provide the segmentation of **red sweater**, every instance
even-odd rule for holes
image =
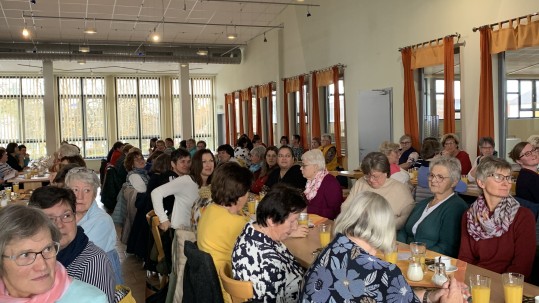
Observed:
[[[467,228],[467,217],[465,212],[462,217],[461,240],[459,254],[458,258],[464,261],[498,273],[513,272],[524,274],[528,278],[531,274],[536,248],[535,220],[531,211],[521,206],[507,232],[496,238],[484,239],[476,241],[469,235]]]
[[[469,171],[470,171],[472,167],[469,155],[464,151],[462,149],[456,156],[456,158],[460,161],[461,165],[461,174],[463,175],[467,175]]]
[[[343,201],[342,190],[339,183],[333,175],[327,174],[322,181],[320,187],[317,192],[316,196],[308,202],[307,212],[312,214],[316,214],[323,217],[333,220],[337,217],[340,212],[341,205]]]

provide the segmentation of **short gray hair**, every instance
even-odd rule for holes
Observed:
[[[322,170],[326,167],[325,164],[325,159],[321,150],[317,149],[313,149],[306,152],[302,155],[302,161],[305,165],[305,163],[310,164],[317,166],[317,170]]]
[[[387,156],[393,151],[398,152],[400,145],[389,141],[384,141],[379,147],[380,152],[386,155]]]
[[[325,138],[328,139],[331,143],[332,139],[332,138],[330,134],[324,134],[320,137],[323,138]]]
[[[453,182],[457,182],[460,180],[461,176],[461,164],[459,160],[453,157],[449,157],[443,156],[441,157],[436,157],[432,160],[430,161],[429,168],[429,172],[432,172],[433,167],[437,165],[445,167],[449,172],[450,181],[453,183]]]
[[[266,151],[266,148],[263,146],[259,145],[259,146],[254,147],[250,152],[251,155],[255,155],[259,157],[262,161],[264,160],[264,156]]]
[[[60,233],[52,221],[46,216],[44,212],[39,209],[15,204],[13,204],[0,209],[0,255],[4,256],[6,253],[6,247],[12,241],[27,239],[37,234],[43,230],[49,230],[53,241],[59,242],[61,237]],[[0,276],[4,276],[4,262],[5,258],[0,258]]]
[[[491,156],[483,157],[477,167],[476,172],[476,179],[484,182],[488,176],[494,173],[498,170],[507,170],[511,171],[511,165],[504,159]]]
[[[70,170],[67,174],[65,180],[65,185],[69,188],[71,188],[70,184],[74,181],[80,181],[92,186],[94,191],[93,195],[95,200],[97,195],[97,191],[100,186],[99,179],[97,175],[93,170],[82,167],[75,167]]]
[[[342,206],[341,212],[336,219],[333,232],[355,237],[359,238],[365,241],[375,248],[380,250],[385,253],[391,251],[394,243],[396,232],[395,218],[393,210],[385,198],[376,193],[366,191],[352,197],[352,199]]]
[[[73,156],[80,155],[80,149],[76,146],[71,144],[65,143],[63,144],[62,144],[58,150],[59,157],[60,159],[64,157],[69,157]]]
[[[380,171],[384,173],[390,178],[390,165],[387,156],[380,152],[372,152],[367,154],[363,160],[361,164],[361,168],[362,172],[366,175],[370,174],[372,170]]]
[[[536,147],[539,146],[539,135],[532,135],[525,141],[529,141],[528,142]]]

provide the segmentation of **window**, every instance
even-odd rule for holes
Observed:
[[[507,108],[508,118],[535,118],[539,117],[539,108],[537,100],[539,85],[539,80],[529,80],[520,79],[516,80],[506,80],[507,88]]]
[[[154,137],[161,138],[160,115],[160,86],[159,79],[155,77],[117,77],[116,82],[117,118],[118,139],[131,144],[136,147],[141,148],[144,152],[149,150],[149,140]]]
[[[295,124],[295,130],[294,134],[300,134],[300,93],[301,92],[297,91],[293,94],[294,98],[294,106],[295,120],[294,118]],[[306,125],[307,137],[309,137],[310,127],[308,126],[309,122],[309,115],[310,111],[308,107],[308,103],[307,101],[309,97],[308,90],[309,88],[307,84],[303,84],[303,104],[305,115],[305,121]],[[301,138],[301,140],[306,141],[308,138]]]
[[[32,158],[38,158],[46,155],[45,136],[44,109],[43,101],[44,89],[43,77],[0,77],[0,144],[5,145],[11,142],[21,143],[26,145],[27,151]]]
[[[81,155],[85,158],[96,158],[105,156],[108,152],[108,146],[106,137],[105,98],[105,85],[104,78],[100,77],[85,78],[83,77],[58,77],[61,140],[77,145],[81,151]]]
[[[325,113],[325,126],[321,122],[322,133],[335,134],[334,107],[334,84],[331,84],[326,87],[323,87],[324,94],[321,96],[325,96],[324,101],[323,108],[320,109]],[[344,80],[341,74],[341,78],[338,80],[339,90],[340,114],[340,125],[341,131],[340,135],[341,139],[341,149],[342,154],[346,154],[347,149],[346,134],[345,112],[344,85]]]
[[[444,113],[444,79],[425,78],[425,84],[428,90],[425,90],[426,98],[426,111],[432,115],[438,115],[439,119],[443,121]],[[460,121],[461,117],[460,90],[460,80],[455,80],[454,83],[455,110],[455,119]]]

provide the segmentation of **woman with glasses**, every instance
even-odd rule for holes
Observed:
[[[390,178],[390,166],[388,158],[382,153],[378,152],[371,152],[365,156],[361,164],[361,169],[364,174],[364,177],[356,181],[341,209],[346,204],[355,202],[355,197],[360,193],[367,191],[377,193],[386,199],[389,203],[394,213],[396,226],[397,230],[403,227],[407,219],[415,204],[411,192],[406,185],[396,180]]]
[[[325,160],[322,152],[318,149],[312,149],[303,154],[303,162],[301,166],[301,172],[307,181],[304,193],[308,203],[307,212],[321,216],[329,219],[334,220],[340,212],[341,205],[343,200],[342,195],[342,191],[339,183],[333,175],[329,174],[325,166]]]
[[[59,241],[60,245],[60,250],[57,256],[57,260],[66,268],[68,275],[78,280],[85,282],[98,288],[107,294],[109,302],[114,302],[115,284],[114,272],[111,264],[105,252],[88,239],[82,227],[77,227],[75,219],[75,210],[76,198],[73,192],[68,189],[51,186],[47,186],[36,189],[30,197],[29,205],[42,210],[56,226],[60,232],[61,236]]]
[[[77,167],[70,170],[67,174],[65,180],[66,187],[70,189],[75,193],[76,199],[76,219],[77,225],[82,227],[85,233],[92,242],[106,253],[112,265],[115,275],[116,284],[123,284],[122,273],[118,253],[116,250],[116,232],[114,224],[111,217],[101,208],[97,204],[95,199],[100,185],[97,175],[93,170],[82,167]]]
[[[96,287],[76,279],[71,278],[62,264],[56,260],[62,236],[51,220],[40,210],[20,205],[10,205],[0,210],[0,268],[0,302],[56,302],[60,303],[73,302],[79,302],[83,303],[90,302],[102,303],[109,302],[106,295]]]
[[[534,203],[539,203],[539,175],[537,169],[539,162],[539,149],[528,142],[521,142],[516,144],[509,154],[509,157],[515,162],[521,166],[521,168],[516,181],[516,196]]]
[[[299,189],[304,189],[307,181],[303,176],[300,169],[299,165],[295,164],[295,160],[293,156],[293,151],[291,147],[287,145],[284,145],[279,148],[277,156],[277,162],[279,169],[274,170],[269,176],[267,181],[265,185],[271,189],[275,184],[280,183],[285,183]]]
[[[460,163],[456,158],[441,157],[432,160],[430,163],[430,171],[428,177],[430,190],[433,196],[423,200],[416,205],[408,218],[404,227],[397,232],[397,241],[408,243],[413,242],[421,242],[426,243],[428,249],[452,257],[457,257],[460,239],[460,227],[462,215],[468,207],[465,201],[460,198],[454,191],[457,184],[460,180]]]
[[[399,139],[400,145],[400,155],[398,163],[403,169],[407,170],[413,166],[414,162],[418,160],[419,156],[417,152],[412,145],[412,139],[410,135],[404,134],[406,135],[401,136],[400,141]]]
[[[443,149],[441,153],[442,156],[455,157],[460,161],[461,165],[461,173],[466,176],[472,167],[469,155],[464,151],[459,149],[459,138],[456,134],[452,133],[448,133],[442,137],[441,142]]]
[[[536,248],[535,221],[533,214],[529,209],[522,207],[509,193],[511,186],[511,166],[505,159],[487,157],[477,166],[477,184],[483,192],[462,217],[460,248],[458,258],[464,261],[498,273],[513,272],[520,273],[527,277],[531,274]]]
[[[399,166],[399,145],[395,143],[387,141],[384,141],[379,148],[380,152],[386,155],[388,159],[390,164],[390,168],[391,178],[407,185],[410,179],[410,176],[407,171],[406,171]]]
[[[468,182],[475,182],[476,172],[477,165],[478,165],[482,158],[488,156],[492,156],[497,157],[498,155],[497,151],[495,151],[495,143],[493,138],[491,137],[481,137],[478,142],[478,146],[479,148],[480,154],[474,161],[471,169],[467,175]]]

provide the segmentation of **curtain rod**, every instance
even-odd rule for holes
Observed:
[[[459,40],[461,36],[457,31],[457,33],[445,36],[446,37],[443,37],[420,43],[407,46],[399,48],[398,50],[399,52],[406,48],[408,48],[420,46],[425,44],[429,44],[443,39],[447,37],[457,37],[457,41],[456,43],[457,45]]]
[[[270,82],[266,82],[263,84],[253,85],[246,87],[248,88],[240,89],[236,90],[230,93],[226,93],[228,94],[232,94],[236,92],[240,92],[241,94],[241,91],[246,90],[250,88],[256,88],[260,86],[265,86],[263,85],[272,84],[270,85],[274,86],[272,85],[276,83],[275,81],[268,81]]]
[[[328,67],[316,70],[313,70],[308,73],[311,74],[314,72],[319,72],[332,69],[332,68],[336,66],[340,68],[346,68],[347,66],[343,64],[339,63],[338,64]]]
[[[500,26],[505,23],[507,23],[513,20],[517,20],[518,22],[521,18],[522,19],[529,17],[537,16],[539,13],[536,12],[536,13],[526,15],[514,18],[509,19],[499,22],[485,25],[477,27],[475,27],[472,29],[474,33],[475,32],[480,29],[484,27],[491,27],[495,26],[499,24]]]

